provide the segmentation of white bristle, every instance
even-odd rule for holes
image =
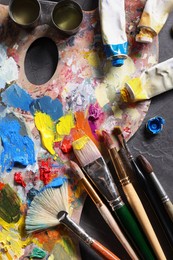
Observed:
[[[62,186],[57,188],[48,188],[46,189],[42,192],[35,196],[27,212],[27,214],[25,222],[26,226],[26,230],[28,233],[44,229],[55,226],[59,224],[59,219],[58,221],[57,215],[60,211],[64,210],[64,211],[68,212],[68,183],[64,182]]]
[[[83,167],[103,156],[102,155],[92,140],[88,137],[88,141],[85,143],[81,149],[76,149],[77,146],[76,145],[77,142],[80,142],[80,139],[77,140],[72,144],[74,153],[76,156],[81,166]]]

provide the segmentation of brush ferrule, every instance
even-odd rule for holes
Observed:
[[[93,242],[93,239],[78,225],[70,218],[69,217],[67,212],[65,211],[60,211],[58,214],[58,220],[68,228],[81,239],[88,245],[90,246]]]
[[[115,211],[120,208],[124,205],[124,203],[121,198],[120,195],[118,198],[109,202],[110,205],[113,211]]]
[[[124,186],[130,183],[129,177],[128,176],[124,178],[120,180],[120,181],[122,185],[123,186]]]
[[[93,183],[101,193],[106,199],[109,202],[117,199],[118,197],[119,199],[119,194],[118,190],[116,186],[109,170],[106,164],[102,158],[103,157],[101,157],[89,164],[84,167],[83,168],[83,169],[86,173]]]
[[[157,178],[154,172],[151,172],[149,175],[151,179],[154,184],[154,186],[158,194],[162,201],[162,203],[167,202],[165,201],[169,201],[169,199],[165,191]]]

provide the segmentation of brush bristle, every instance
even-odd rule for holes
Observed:
[[[102,157],[100,152],[94,143],[90,138],[85,136],[85,140],[83,137],[77,140],[72,143],[74,153],[76,156],[81,166],[83,167],[93,162],[99,158]],[[81,144],[83,145],[80,145]]]
[[[73,172],[74,173],[81,179],[85,178],[85,176],[78,164],[73,161],[70,161],[70,166]]]
[[[114,126],[113,133],[117,136],[122,134],[122,130],[120,126],[116,126],[115,128]]]
[[[64,182],[62,186],[57,188],[48,188],[41,192],[37,195],[34,198],[27,212],[26,220],[25,223],[26,231],[29,233],[49,228],[55,226],[59,224],[59,221],[57,217],[58,212],[62,211],[63,210],[68,212],[68,186],[67,182]]]
[[[108,147],[110,149],[115,147],[115,143],[112,138],[111,136],[107,131],[103,130],[102,133],[104,142],[107,148]]]

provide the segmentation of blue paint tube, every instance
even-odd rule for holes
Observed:
[[[100,19],[101,27],[102,39],[107,59],[111,60],[113,66],[114,66],[118,67],[123,65],[124,61],[127,57],[127,51],[128,45],[125,24],[125,5],[124,0],[100,0],[99,3],[99,7]]]

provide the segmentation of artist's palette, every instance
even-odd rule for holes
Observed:
[[[8,189],[10,203],[17,211],[13,210],[9,221],[7,207],[5,216],[1,215],[0,223],[1,227],[0,242],[2,259],[21,259],[26,256],[30,256],[34,248],[41,249],[46,253],[45,258],[49,255],[54,255],[54,259],[79,259],[77,241],[71,237],[65,228],[57,228],[28,237],[23,231],[24,221],[27,205],[38,190],[55,177],[66,174],[69,178],[72,191],[70,195],[73,219],[79,222],[85,194],[77,184],[77,180],[69,169],[68,163],[69,159],[75,159],[71,149],[71,142],[75,131],[81,130],[88,135],[100,149],[101,145],[97,133],[103,129],[110,131],[114,126],[118,125],[122,127],[126,136],[127,140],[135,133],[147,113],[150,101],[138,103],[132,105],[120,104],[114,92],[132,75],[139,75],[144,69],[157,63],[158,51],[157,37],[152,44],[140,44],[135,42],[136,26],[142,13],[143,1],[126,1],[127,32],[129,43],[129,56],[122,67],[113,68],[110,62],[106,60],[103,49],[100,31],[98,8],[91,11],[83,11],[84,18],[78,33],[68,37],[59,33],[56,29],[47,24],[41,24],[32,30],[25,30],[17,26],[8,18],[8,6],[0,5],[0,61],[1,115],[0,125],[1,149],[1,172],[0,193]],[[52,77],[46,83],[34,84],[28,80],[25,65],[28,48],[40,38],[51,38],[57,47],[58,53],[58,62]],[[43,75],[42,68],[37,69],[31,66],[32,72],[38,79]],[[49,69],[49,65],[43,59],[43,66]],[[14,203],[12,200],[14,192],[18,198]],[[0,202],[0,207],[5,208],[4,204]],[[18,220],[18,213],[21,218]]]

